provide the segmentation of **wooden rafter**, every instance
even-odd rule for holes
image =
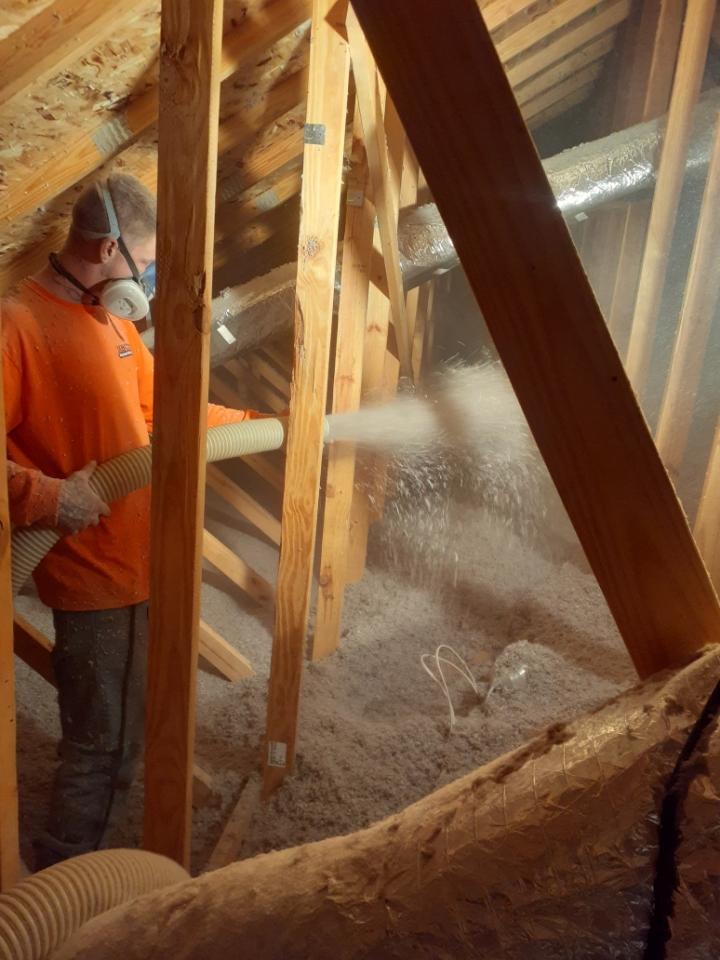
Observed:
[[[203,556],[207,560],[254,600],[259,605],[265,607],[272,607],[274,600],[274,592],[271,585],[251,568],[246,562],[209,531],[203,530]]]
[[[720,640],[720,607],[682,512],[624,372],[491,41],[473,0],[439,6],[434,0],[388,5],[378,0],[352,0],[475,293],[524,412],[639,673],[645,675],[666,666],[676,666],[707,643]],[[431,102],[417,97],[418,89],[432,92]]]
[[[213,668],[230,681],[235,681],[252,676],[254,672],[250,661],[235,650],[226,639],[206,623],[200,619],[199,628],[199,653]]]
[[[208,465],[207,472],[207,483],[209,487],[273,542],[279,545],[280,539],[280,522],[267,510],[255,501],[250,495],[231,480],[218,466]]]
[[[56,0],[0,42],[0,106],[25,93],[32,87],[56,75],[103,39],[117,21],[118,10],[104,0]],[[129,23],[143,0],[128,0],[123,5],[123,25]]]
[[[537,116],[557,103],[563,103],[567,97],[571,97],[579,90],[591,86],[598,78],[602,70],[602,62],[593,62],[573,74],[549,89],[531,99],[519,102],[526,121],[530,122]]]
[[[608,32],[598,39],[588,44],[578,51],[557,63],[515,88],[516,95],[518,102],[522,105],[545,93],[575,75],[580,71],[602,59],[612,50],[615,40],[615,36],[612,32]]]
[[[199,638],[201,563],[203,521],[213,234],[216,184],[222,14],[222,0],[189,6],[182,0],[162,0],[160,84],[165,94],[159,125],[158,184],[158,291],[156,315],[157,364],[155,373],[151,553],[151,638],[148,671],[145,788],[145,846],[187,865],[189,860],[195,718],[196,672]]]
[[[293,768],[302,671],[312,579],[332,321],[349,77],[349,55],[347,43],[338,31],[345,22],[345,5],[331,0],[314,0],[302,195],[302,213],[298,253],[295,324],[295,350],[287,447],[282,536],[277,584],[276,614],[269,689],[263,789],[267,796]]]
[[[574,21],[586,15],[597,6],[597,0],[563,0],[563,2],[552,5],[548,11],[537,16],[524,26],[512,33],[497,44],[497,53],[503,63],[507,63],[542,41],[557,31],[566,28]]]
[[[507,72],[510,82],[514,85],[519,85],[557,63],[608,31],[616,27],[626,19],[630,10],[630,0],[619,0],[600,10],[591,18],[582,21],[579,25],[560,32],[546,44],[530,51],[527,55],[519,58],[508,67]]]
[[[39,167],[29,171],[0,198],[0,226],[34,209],[91,173],[151,125],[158,118],[158,88],[153,88],[131,101],[123,111],[116,112],[112,118],[93,130],[70,135],[55,143],[53,157]],[[264,0],[260,7],[224,37],[220,77],[225,79],[243,67],[248,66],[270,45],[287,34],[308,17],[309,0]]]
[[[594,82],[576,89],[571,95],[567,96],[561,101],[557,101],[546,109],[541,111],[526,119],[529,130],[535,130],[550,122],[585,101],[592,95],[596,88]]]

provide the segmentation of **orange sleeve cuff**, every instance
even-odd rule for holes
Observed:
[[[244,410],[228,408],[220,405],[212,404],[208,404],[208,416],[207,423],[208,427],[212,427],[241,422],[248,420],[266,418],[275,414],[264,414],[254,410]]]

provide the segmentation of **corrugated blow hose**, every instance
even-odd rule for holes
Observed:
[[[4,960],[46,960],[84,924],[96,916],[151,891],[188,880],[190,876],[180,865],[165,857],[144,851],[113,849],[82,855],[52,866],[21,881],[8,892],[0,895],[0,957]]]
[[[285,425],[280,419],[267,417],[213,427],[207,430],[207,461],[212,462],[280,449],[285,442]],[[125,453],[98,466],[89,481],[93,490],[107,503],[117,500],[148,484],[151,478],[151,445]],[[62,532],[54,529],[30,527],[14,530],[12,540],[12,592],[16,595],[44,557],[63,536]]]

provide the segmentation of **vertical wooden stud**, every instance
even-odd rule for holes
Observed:
[[[402,375],[412,379],[411,352],[403,280],[399,261],[398,234],[399,187],[397,180],[397,163],[388,147],[380,86],[374,61],[353,11],[349,10],[347,24],[358,103],[362,120],[380,237],[387,275],[388,290]],[[392,106],[387,114],[392,115]]]
[[[158,208],[158,271],[151,558],[151,638],[149,662],[145,788],[145,847],[188,865],[191,820],[197,660],[199,637],[201,550],[203,526],[210,313],[219,101],[222,0],[189,4],[182,0],[163,0],[161,25]]]
[[[684,3],[677,0],[645,0],[637,14],[637,26],[628,37],[622,56],[633,59],[633,67],[628,78],[627,88],[618,87],[618,129],[661,116],[667,109],[671,91],[683,21]],[[618,246],[618,265],[607,319],[609,327],[621,356],[626,356],[630,334],[651,207],[651,203],[645,199],[631,202],[624,213],[624,224]]]
[[[720,293],[720,215],[720,123],[716,123],[713,151],[709,168],[696,235],[669,373],[656,433],[656,442],[666,467],[673,478],[677,478],[681,467],[691,426],[694,407],[705,357],[705,352]]]
[[[332,321],[349,75],[349,47],[341,34],[347,7],[332,0],[314,0],[305,142],[295,312],[295,351],[292,382],[274,637],[269,690],[263,788],[265,797],[292,771],[295,753],[301,680],[312,579]]]
[[[356,113],[350,172],[348,178],[342,273],[338,318],[332,402],[332,412],[337,413],[358,409],[361,397],[363,345],[368,301],[369,271],[372,249],[374,210],[368,194],[368,169],[361,124]],[[329,449],[316,620],[311,655],[313,660],[323,659],[336,649],[339,639],[348,565],[348,542],[355,473],[355,448],[351,443],[333,444]]]
[[[692,128],[694,107],[697,101],[704,71],[715,9],[715,0],[688,0],[686,19],[683,28],[667,123],[650,217],[627,356],[626,369],[637,395],[642,396],[646,386],[668,262],[683,182],[687,154]]]

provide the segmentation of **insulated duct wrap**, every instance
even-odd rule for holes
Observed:
[[[115,849],[82,855],[51,867],[25,879],[0,896],[0,957],[4,960],[46,960],[85,923],[96,916],[151,891],[189,880],[188,873],[174,861],[159,855],[143,851]]]
[[[641,191],[654,188],[662,140],[666,124],[666,117],[639,124],[593,142],[580,145],[542,162],[560,209],[566,216],[577,215],[609,202],[628,198]],[[686,160],[686,175],[705,171],[709,162],[720,102],[720,89],[714,88],[701,97],[695,110],[693,131]]]
[[[660,148],[666,122],[665,117],[637,125],[595,141],[572,148],[542,162],[561,211],[570,218],[612,201],[624,200],[654,187]],[[215,366],[289,329],[293,323],[296,264],[290,263],[246,284],[224,290],[213,302],[211,345],[211,364]],[[437,273],[451,269],[460,263],[436,205],[426,204],[401,211],[398,235],[401,268],[406,289],[413,288]],[[720,89],[715,88],[702,95],[696,109],[694,127],[687,158],[687,173],[702,173],[708,165],[720,100]],[[142,336],[152,350],[155,333],[151,330]]]
[[[285,428],[281,420],[273,418],[263,418],[214,427],[207,430],[207,461],[211,462],[280,449],[285,441]],[[98,466],[90,479],[91,488],[106,502],[110,503],[148,484],[151,478],[152,447],[148,446],[130,451]],[[28,527],[15,529],[12,539],[12,576],[13,594],[17,593],[43,558],[63,536],[59,530]]]
[[[660,845],[668,840],[658,829],[658,820],[669,778],[718,677],[720,658],[717,647],[677,673],[657,676],[571,724],[556,724],[538,738],[429,795],[398,814],[356,833],[247,859],[117,909],[85,926],[60,953],[56,960],[145,960],[148,956],[192,960],[241,955],[256,960],[474,960],[607,959],[644,960]],[[682,882],[677,889],[668,960],[706,960],[720,956],[720,734],[717,715],[710,714],[710,724],[683,771],[686,799],[676,863]]]

